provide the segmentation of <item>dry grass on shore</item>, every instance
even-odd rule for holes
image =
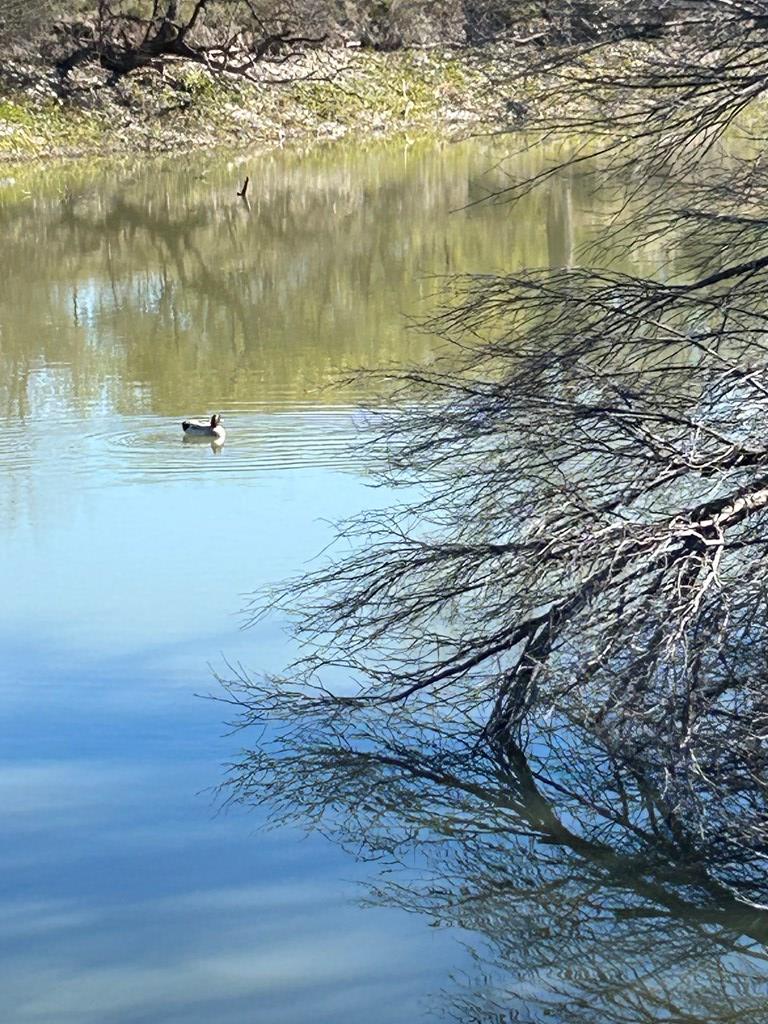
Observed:
[[[0,159],[168,151],[224,145],[265,145],[340,138],[350,135],[387,136],[411,132],[458,138],[500,113],[499,102],[486,87],[482,65],[457,50],[406,50],[389,54],[347,49],[308,52],[290,65],[281,65],[277,74],[267,65],[260,83],[213,73],[201,66],[180,61],[168,62],[163,71],[144,70],[125,77],[116,87],[106,84],[106,74],[96,64],[84,65],[73,72],[71,93],[63,98],[53,67],[18,61],[5,63],[0,79]]]

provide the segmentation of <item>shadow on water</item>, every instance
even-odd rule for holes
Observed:
[[[456,977],[439,999],[448,1018],[460,1022],[532,1022],[643,1024],[661,1021],[719,1024],[764,1020],[768,1003],[768,908],[757,901],[765,882],[754,880],[754,859],[747,856],[741,868],[692,857],[689,845],[671,829],[665,801],[655,782],[616,757],[593,736],[563,726],[531,740],[526,753],[508,739],[501,745],[472,745],[465,724],[419,720],[418,713],[355,712],[355,723],[299,716],[233,767],[225,791],[232,802],[267,805],[278,821],[298,821],[325,832],[355,856],[378,862],[381,869],[364,900],[428,916],[435,927],[463,929],[475,969]]]

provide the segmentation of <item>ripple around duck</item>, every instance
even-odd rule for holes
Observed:
[[[83,440],[98,463],[120,475],[148,477],[197,475],[201,472],[222,472],[243,477],[263,471],[294,470],[305,468],[330,468],[349,471],[360,470],[368,460],[361,441],[365,430],[354,410],[334,408],[328,411],[293,410],[282,413],[226,417],[227,437],[223,446],[215,446],[206,438],[190,440],[183,437],[178,421],[127,424],[122,420],[121,429],[89,432]]]
[[[316,469],[361,472],[369,463],[372,453],[367,443],[375,433],[366,417],[351,407],[302,407],[273,412],[251,410],[223,413],[227,429],[226,443],[219,449],[213,448],[208,439],[184,440],[179,419],[142,416],[57,417],[56,421],[30,425],[24,433],[0,431],[0,470],[14,478],[36,476],[79,478],[99,487],[107,481],[194,477],[222,473],[245,481],[257,477],[259,473]]]

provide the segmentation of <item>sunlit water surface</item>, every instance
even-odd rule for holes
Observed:
[[[589,231],[591,198],[575,179],[554,182],[513,217],[505,207],[467,205],[507,181],[498,148],[478,143],[451,147],[397,145],[278,153],[234,159],[218,155],[7,171],[0,187],[0,626],[3,740],[0,765],[1,1017],[4,1023],[250,1022],[399,1024],[438,1013],[435,997],[466,964],[459,934],[395,909],[362,909],[354,902],[368,871],[321,839],[286,830],[264,832],[257,813],[218,813],[214,790],[244,739],[227,733],[228,709],[198,696],[218,692],[213,673],[235,661],[254,671],[282,667],[292,653],[278,622],[241,630],[246,596],[267,582],[300,572],[330,538],[328,523],[387,497],[367,489],[359,442],[366,420],[354,410],[361,395],[331,383],[350,368],[432,358],[432,341],[407,329],[403,314],[428,309],[438,274],[571,262],[579,233]],[[182,443],[180,420],[220,411],[229,437],[222,450]],[[246,172],[251,177],[250,206],[234,195]]]

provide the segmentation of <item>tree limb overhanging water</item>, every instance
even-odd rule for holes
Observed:
[[[766,318],[768,314],[768,182],[754,146],[768,74],[764,68],[768,3],[669,4],[660,40],[610,52],[596,71],[586,45],[563,47],[549,63],[570,95],[592,105],[582,120],[542,113],[542,135],[587,128],[603,140],[558,162],[572,168],[587,161],[596,189],[621,185],[620,209],[602,247],[653,236],[667,251],[669,264],[649,277],[620,272],[609,264],[453,280],[445,307],[427,326],[446,340],[445,356],[435,365],[379,375],[394,411],[381,419],[386,456],[380,479],[406,491],[400,506],[364,514],[341,530],[350,551],[277,593],[273,605],[291,612],[304,653],[283,679],[234,678],[227,685],[246,722],[270,721],[262,746],[232,770],[233,799],[268,801],[278,813],[325,825],[372,855],[398,858],[404,843],[430,848],[446,890],[388,891],[384,896],[458,921],[486,935],[501,962],[535,974],[560,1019],[580,1021],[597,998],[610,1020],[758,1020],[764,1011],[766,800],[766,687],[768,454]],[[747,944],[763,982],[738,993],[723,980],[725,958],[682,1003],[657,978],[629,989],[617,985],[613,956],[648,973],[656,957],[744,956]],[[579,977],[554,979],[548,952],[565,934],[602,948]],[[656,950],[646,922],[658,914],[681,923]],[[510,183],[507,198],[535,189],[542,175]],[[515,922],[498,908],[499,894],[515,900]],[[461,1020],[487,1019],[470,998]],[[547,934],[531,940],[532,917]]]

